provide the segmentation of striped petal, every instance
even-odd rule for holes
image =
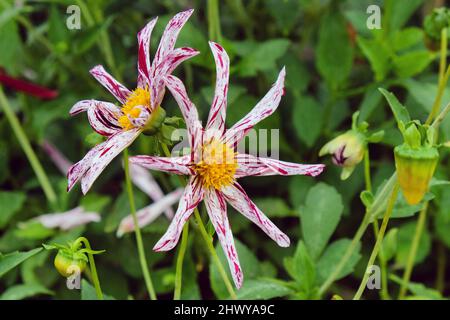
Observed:
[[[235,284],[238,289],[242,286],[243,278],[243,274],[235,246],[234,239],[231,230],[227,215],[227,204],[222,194],[214,189],[209,189],[205,191],[205,198],[204,200],[209,217],[215,229],[224,253],[227,258],[230,270]]]
[[[154,59],[152,66],[152,77],[154,77],[156,72],[156,67],[163,61],[165,56],[173,50],[180,31],[186,22],[192,14],[194,10],[190,9],[179,13],[174,16],[169,22],[166,27],[162,36],[157,50]]]
[[[256,157],[248,154],[239,154],[235,157],[238,163],[238,168],[234,177],[238,178],[248,176],[258,176],[281,175],[285,176],[292,175],[301,175],[318,176],[324,169],[326,165],[318,164],[309,165],[286,162],[269,158]]]
[[[94,212],[86,212],[82,207],[78,207],[63,213],[54,213],[42,215],[35,218],[35,220],[39,221],[43,226],[50,229],[59,228],[62,230],[69,230],[77,227],[83,225],[87,224],[91,222],[98,222],[102,219],[99,214]]]
[[[67,173],[68,183],[67,191],[69,192],[73,187],[84,175],[89,169],[91,165],[93,158],[103,149],[106,144],[106,140],[105,142],[99,144],[92,148],[85,156],[85,157],[70,167]]]
[[[192,150],[196,150],[198,145],[202,140],[201,136],[202,134],[202,126],[199,120],[198,112],[196,106],[192,103],[187,94],[185,87],[180,79],[174,76],[169,75],[166,80],[166,84],[168,88],[174,97],[180,109],[186,123],[186,128],[187,126],[189,144]]]
[[[150,61],[150,37],[158,18],[156,17],[149,22],[137,35],[138,41],[138,87],[143,88],[150,87],[150,70],[151,66]]]
[[[78,102],[71,108],[70,113],[71,115],[75,115],[81,112],[87,111],[88,115],[88,119],[90,123],[92,128],[98,133],[104,136],[109,136],[116,133],[122,129],[118,122],[118,116],[122,113],[119,107],[112,103],[102,101],[92,100],[83,100]]]
[[[183,193],[183,189],[178,189],[173,192],[160,199],[154,203],[136,212],[139,227],[142,228],[150,224],[151,223],[163,213],[161,212],[167,211],[174,204],[178,201]],[[117,231],[117,236],[120,237],[124,234],[134,231],[135,227],[133,217],[129,215],[122,220]]]
[[[151,170],[161,171],[174,174],[185,175],[192,175],[193,173],[190,167],[191,162],[190,160],[190,156],[174,157],[167,157],[149,156],[144,155],[138,156],[130,157],[130,162]]]
[[[227,102],[227,98],[229,75],[229,58],[223,47],[218,44],[213,42],[209,42],[212,51],[214,56],[216,67],[216,79],[215,94],[209,114],[208,121],[206,127],[207,132],[210,130],[217,131],[221,138],[225,129],[225,125]]]
[[[273,224],[267,217],[251,200],[243,189],[238,183],[234,183],[234,185],[222,188],[222,192],[227,200],[236,210],[240,212],[248,219],[254,223],[259,227],[271,238],[281,247],[287,247],[290,245],[290,241],[288,237]]]
[[[183,62],[188,59],[199,54],[199,52],[194,49],[186,47],[182,47],[173,50],[165,56],[160,64],[156,66],[155,74],[152,78],[151,95],[151,104],[152,108],[159,106],[164,96],[165,90],[165,83],[167,76],[171,74],[176,67]]]
[[[114,78],[100,65],[98,65],[91,69],[90,72],[99,83],[101,84],[122,104],[126,103],[127,98],[131,93],[126,87],[121,84]]]
[[[249,113],[226,132],[225,137],[226,142],[231,145],[237,145],[246,134],[250,130],[259,122],[272,114],[277,109],[284,91],[285,68],[283,67],[279,74],[278,78],[276,82],[264,97]]]
[[[111,136],[108,140],[104,142],[102,148],[95,154],[91,160],[90,166],[81,179],[81,187],[83,194],[86,194],[91,187],[94,182],[110,162],[122,151],[126,148],[137,138],[141,131],[138,129],[131,129],[133,130],[123,131]]]
[[[144,168],[139,165],[131,163],[130,168],[130,176],[132,181],[140,190],[148,195],[155,203],[164,197],[164,194],[160,187],[148,170]],[[165,215],[170,219],[173,217],[174,213],[170,205],[165,211]]]
[[[178,208],[176,213],[167,231],[154,247],[153,250],[158,251],[168,251],[174,248],[178,241],[183,227],[198,204],[202,200],[204,192],[200,182],[197,177],[191,177],[190,181],[186,187],[182,196],[180,200]]]

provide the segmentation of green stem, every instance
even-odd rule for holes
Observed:
[[[435,128],[436,129],[438,129],[440,125],[450,110],[450,102],[441,112],[435,119],[432,124],[431,126]]]
[[[220,43],[222,42],[222,36],[220,24],[219,13],[219,4],[218,0],[208,0],[207,3],[207,11],[208,25],[208,29],[209,39],[216,41]]]
[[[369,275],[368,271],[369,267],[373,265],[377,256],[383,240],[386,229],[396,201],[398,196],[399,186],[397,182],[393,189],[387,205],[386,211],[384,215],[381,227],[379,231],[377,239],[368,262],[366,270],[360,285],[353,299],[354,300],[359,300],[366,286]]]
[[[401,285],[398,298],[399,300],[403,299],[406,293],[412,272],[421,236],[425,225],[428,206],[428,201],[423,206],[422,210],[420,212],[413,240],[410,249],[408,256],[407,262],[403,276],[403,280]]]
[[[94,285],[97,297],[99,300],[103,300],[103,294],[101,288],[99,279],[95,263],[93,254],[89,252],[90,251],[92,251],[92,249],[89,242],[87,238],[83,237],[81,237],[76,240],[76,242],[79,242],[84,243],[85,246],[89,251],[87,252],[89,260],[91,273],[92,280]]]
[[[430,113],[425,123],[426,124],[430,124],[433,119],[439,111],[441,104],[441,102],[444,92],[446,86],[450,75],[450,67],[448,68],[446,67],[447,51],[447,28],[443,28],[441,32],[441,44],[440,61],[439,70],[438,87],[438,91]]]
[[[157,300],[156,296],[150,275],[145,253],[142,237],[136,213],[134,198],[131,181],[129,170],[129,160],[128,149],[124,149],[124,162],[125,172],[126,184],[129,200],[131,214],[134,222],[136,239],[137,246],[140,263],[148,293],[152,300]]]
[[[189,225],[190,224],[186,223],[183,229],[182,235],[181,242],[176,263],[175,285],[174,294],[174,300],[180,300],[182,284],[182,282],[183,262],[187,246],[188,241]]]
[[[196,221],[199,227],[200,232],[204,240],[216,266],[220,274],[229,293],[231,298],[235,300],[237,299],[237,297],[233,287],[221,262],[214,247],[212,239],[208,233],[204,225],[199,212],[196,207],[194,214]]]
[[[381,251],[378,257],[381,269],[381,277],[382,285],[380,293],[381,298],[384,300],[390,299],[388,290],[387,273],[387,268],[386,261]],[[367,191],[372,192],[372,187],[370,169],[370,156],[368,146],[365,153],[364,162],[365,182]],[[373,223],[373,228],[375,237],[377,240],[379,233],[379,229],[378,220],[374,218]]]
[[[209,235],[201,218],[198,208],[195,208],[194,212],[194,216],[196,221],[199,228],[200,233],[212,257],[215,264],[230,295],[231,299],[238,299],[232,285],[224,268],[218,256],[213,244],[212,239]],[[165,156],[170,157],[171,154],[166,144],[162,143],[161,144]],[[186,184],[186,181],[179,175],[180,182],[184,185]],[[178,263],[182,264],[182,260],[176,262]]]
[[[43,168],[40,162],[31,146],[30,142],[27,137],[17,117],[13,111],[10,105],[8,100],[5,95],[2,86],[0,86],[0,103],[17,139],[28,159],[33,169],[44,192],[47,199],[52,206],[56,206],[57,201],[57,197]]]

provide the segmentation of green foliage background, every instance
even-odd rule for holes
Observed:
[[[251,109],[270,87],[283,64],[287,70],[286,93],[277,112],[259,124],[257,128],[280,129],[280,159],[294,162],[327,164],[327,171],[317,178],[301,177],[245,178],[242,182],[248,193],[260,207],[292,240],[291,248],[280,248],[241,215],[229,208],[229,216],[245,276],[244,286],[238,293],[238,298],[265,299],[280,297],[291,299],[329,298],[334,292],[348,299],[358,286],[375,239],[370,229],[338,278],[344,278],[320,298],[316,292],[342,256],[363,216],[364,207],[358,196],[365,186],[362,164],[346,182],[339,179],[340,170],[328,158],[318,159],[318,150],[328,141],[350,127],[352,112],[360,110],[361,121],[369,121],[371,130],[385,129],[386,135],[380,144],[370,146],[374,191],[394,172],[392,148],[401,142],[394,119],[378,88],[382,87],[395,92],[414,118],[426,119],[436,94],[438,55],[426,49],[422,27],[423,17],[438,1],[408,0],[248,0],[219,0],[221,34],[208,34],[209,21],[206,1],[197,0],[79,1],[26,1],[23,7],[14,7],[13,1],[1,0],[0,5],[0,66],[10,75],[28,79],[59,91],[59,96],[51,101],[42,101],[19,92],[5,91],[58,194],[59,208],[50,208],[5,116],[0,113],[0,253],[0,299],[39,298],[74,299],[95,297],[92,287],[84,280],[82,292],[69,290],[52,266],[54,253],[43,250],[28,251],[45,243],[64,242],[85,234],[95,249],[106,249],[106,253],[96,257],[103,290],[112,299],[143,299],[147,297],[140,270],[133,234],[117,239],[115,233],[120,219],[129,213],[121,161],[117,159],[106,169],[89,194],[83,198],[78,187],[66,194],[66,181],[40,147],[44,139],[51,141],[72,161],[77,161],[101,138],[93,133],[85,116],[69,117],[69,109],[79,100],[93,98],[108,101],[114,100],[87,72],[92,66],[102,64],[121,77],[129,88],[135,86],[137,50],[136,34],[153,16],[160,17],[152,36],[151,48],[153,54],[166,23],[175,13],[188,8],[197,9],[182,31],[177,44],[196,48],[202,53],[176,69],[203,118],[207,115],[214,87],[215,69],[207,40],[220,41],[230,55],[231,69],[227,125],[232,125]],[[437,267],[447,258],[450,244],[450,189],[438,186],[431,188],[430,197],[434,197],[418,253],[410,290],[412,296],[436,299],[447,293],[448,282],[437,277]],[[228,293],[198,234],[191,232],[184,266],[182,299],[228,298]],[[389,289],[395,293],[405,264],[420,207],[409,207],[401,198],[396,205],[383,248],[390,272]],[[150,250],[168,226],[167,218],[161,217],[143,230],[148,260],[159,298],[172,298],[176,251],[156,254]],[[102,214],[102,221],[67,232],[49,230],[37,224],[24,222],[40,214],[71,209],[79,204]],[[66,8],[74,3],[83,4],[95,21],[90,23],[82,11],[82,30],[67,30],[66,25]],[[367,7],[377,3],[382,9],[382,30],[370,30],[366,27]],[[142,136],[131,147],[131,154],[153,154],[159,152],[150,138]],[[448,151],[443,151],[435,178],[446,182],[449,177]],[[111,69],[99,40],[106,32],[109,36],[116,68]],[[175,177],[154,173],[164,190],[171,191],[179,184]],[[162,104],[171,116],[180,114],[172,97],[168,93]],[[150,203],[148,197],[135,188],[138,209]],[[450,137],[450,122],[447,118],[440,137],[446,142]],[[366,298],[378,299],[378,290],[367,290]],[[443,103],[450,101],[450,91],[446,88]],[[216,248],[226,266],[220,246]]]

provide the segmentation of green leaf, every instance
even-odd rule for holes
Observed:
[[[387,24],[388,30],[396,30],[401,28],[409,19],[418,8],[422,4],[424,0],[409,0],[405,6],[405,2],[396,0],[388,0],[385,4],[385,16],[387,19]]]
[[[406,124],[407,123],[411,120],[408,110],[399,102],[395,95],[382,88],[379,88],[379,90],[385,97],[395,117],[397,122],[400,127],[400,123]]]
[[[390,52],[388,47],[385,43],[381,42],[377,39],[367,39],[357,36],[357,42],[358,46],[369,61],[372,69],[375,75],[375,80],[378,82],[383,80],[386,76],[390,68]]]
[[[368,120],[376,108],[379,106],[382,99],[382,96],[380,95],[376,84],[371,86],[365,91],[364,96],[359,108],[360,112],[359,116],[359,120],[360,122]]]
[[[344,208],[341,195],[337,192],[335,188],[324,183],[319,183],[309,190],[304,207],[300,210],[301,224],[301,228],[304,240],[309,252],[314,259],[318,258],[327,244],[339,222]]]
[[[98,300],[95,289],[87,280],[83,279],[81,281],[81,300]],[[106,300],[116,300],[112,297],[103,293],[103,299]]]
[[[274,17],[276,22],[278,26],[281,30],[284,35],[288,35],[298,18],[301,13],[300,6],[300,1],[296,0],[282,0],[284,1],[276,0],[269,0],[265,2],[265,6],[266,5],[270,14]]]
[[[295,254],[292,261],[292,271],[295,279],[299,284],[302,291],[308,294],[314,290],[316,281],[316,270],[315,265],[303,241],[299,241]]]
[[[408,298],[406,299],[428,300],[442,300],[443,298],[441,294],[436,290],[427,287],[421,283],[409,282],[406,285],[407,289],[412,292],[415,296],[406,297]],[[399,277],[394,274],[390,274],[389,278],[400,285],[404,283],[404,281]]]
[[[3,255],[0,255],[0,277],[1,277],[6,273],[27,259],[43,250],[43,248],[35,248],[35,249],[25,252],[15,252]]]
[[[16,75],[21,64],[23,60],[23,51],[24,53],[22,42],[20,37],[18,25],[14,19],[12,19],[0,26],[0,48],[9,48],[6,50],[0,50],[0,66],[4,67],[10,74]]]
[[[419,51],[409,52],[403,55],[395,57],[393,60],[394,65],[394,69],[396,73],[399,77],[406,78],[411,77],[423,71],[435,58],[435,54],[425,50]]]
[[[259,267],[259,262],[253,252],[243,244],[239,240],[235,239],[235,243],[237,254],[238,254],[245,281],[255,279],[260,276]],[[212,288],[214,293],[218,299],[225,299],[230,297],[217,268],[215,264],[211,258],[210,267],[210,280]],[[219,258],[222,264],[226,270],[228,277],[232,282],[232,278],[228,266],[228,262],[219,243],[218,243],[215,248]]]
[[[288,39],[275,39],[260,43],[247,55],[236,65],[236,69],[241,77],[248,77],[255,76],[258,71],[270,71],[277,70],[276,61],[284,55],[290,43]]]
[[[295,99],[295,102],[292,119],[294,127],[296,133],[298,138],[305,143],[308,147],[312,147],[320,135],[322,126],[323,118],[323,108],[313,97],[307,96]]]
[[[0,205],[1,209],[0,220],[0,229],[6,226],[6,225],[14,215],[16,213],[21,209],[25,201],[25,194],[22,192],[12,192],[0,191]]]
[[[344,255],[347,249],[350,245],[351,241],[350,239],[339,239],[328,246],[320,258],[317,263],[317,274],[318,282],[321,284],[326,280],[333,271]],[[361,257],[360,251],[361,249],[361,245],[362,244],[358,243],[355,249],[350,257],[338,275],[335,280],[338,280],[343,278],[354,271],[354,269]]]
[[[243,300],[266,300],[286,296],[292,293],[292,290],[282,285],[275,281],[268,279],[261,279],[253,280],[245,280],[241,289],[237,293],[238,299]]]
[[[24,284],[16,285],[7,289],[0,297],[0,300],[20,300],[38,295],[53,295],[53,292],[39,284],[33,283],[28,284]]]
[[[416,226],[416,221],[400,225],[397,237],[397,251],[395,259],[397,264],[402,267],[405,266],[408,258],[411,247],[412,242],[415,234]],[[421,236],[417,250],[415,259],[414,264],[418,264],[424,261],[430,252],[431,248],[431,237],[428,230],[424,229]]]
[[[393,258],[396,252],[397,248],[397,239],[398,229],[394,228],[389,230],[383,240],[380,251],[380,255],[383,255],[383,260],[388,261]]]
[[[424,35],[422,29],[415,27],[411,27],[396,31],[393,35],[391,42],[395,51],[398,51],[409,48],[417,44],[422,42]]]
[[[86,211],[93,212],[101,213],[107,205],[111,202],[111,198],[109,196],[101,195],[93,193],[89,193],[81,199],[80,204]]]
[[[345,82],[349,75],[352,67],[353,57],[353,48],[350,42],[345,19],[338,11],[331,10],[321,19],[321,23],[319,31],[319,40],[317,48],[316,65],[319,72],[329,85],[331,88],[335,89]]]

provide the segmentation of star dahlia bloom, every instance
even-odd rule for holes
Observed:
[[[236,287],[241,288],[243,277],[227,215],[227,202],[259,227],[280,246],[287,247],[290,243],[289,238],[272,223],[250,199],[236,179],[249,176],[288,175],[306,175],[315,176],[323,172],[324,164],[307,165],[285,162],[278,160],[237,153],[235,148],[249,130],[260,121],[272,114],[278,106],[284,91],[285,69],[281,71],[275,84],[260,102],[242,119],[227,131],[225,125],[229,71],[229,58],[223,48],[214,42],[210,44],[216,63],[217,76],[215,94],[206,126],[202,128],[195,105],[191,102],[181,81],[173,76],[168,76],[166,84],[179,105],[187,125],[191,153],[185,156],[173,157],[140,156],[132,157],[130,161],[150,169],[182,175],[189,175],[190,179],[181,198],[177,211],[167,231],[154,247],[154,251],[169,251],[177,244],[184,225],[201,200],[205,201],[207,211],[228,261]]]
[[[70,168],[68,172],[68,192],[81,179],[81,190],[85,195],[94,182],[105,168],[120,152],[126,148],[144,131],[153,134],[158,130],[165,118],[165,112],[160,105],[165,93],[165,78],[182,62],[200,53],[192,48],[183,47],[179,48],[174,48],[176,40],[181,29],[194,10],[187,10],[176,15],[170,20],[163,34],[152,64],[150,62],[150,36],[158,18],[156,18],[149,22],[138,34],[138,71],[137,88],[132,92],[115,79],[101,66],[94,67],[90,72],[118,101],[122,105],[119,107],[112,103],[94,100],[84,100],[79,102],[72,107],[70,114],[74,115],[86,111],[91,125],[94,130],[108,139],[91,149],[84,158]]]

